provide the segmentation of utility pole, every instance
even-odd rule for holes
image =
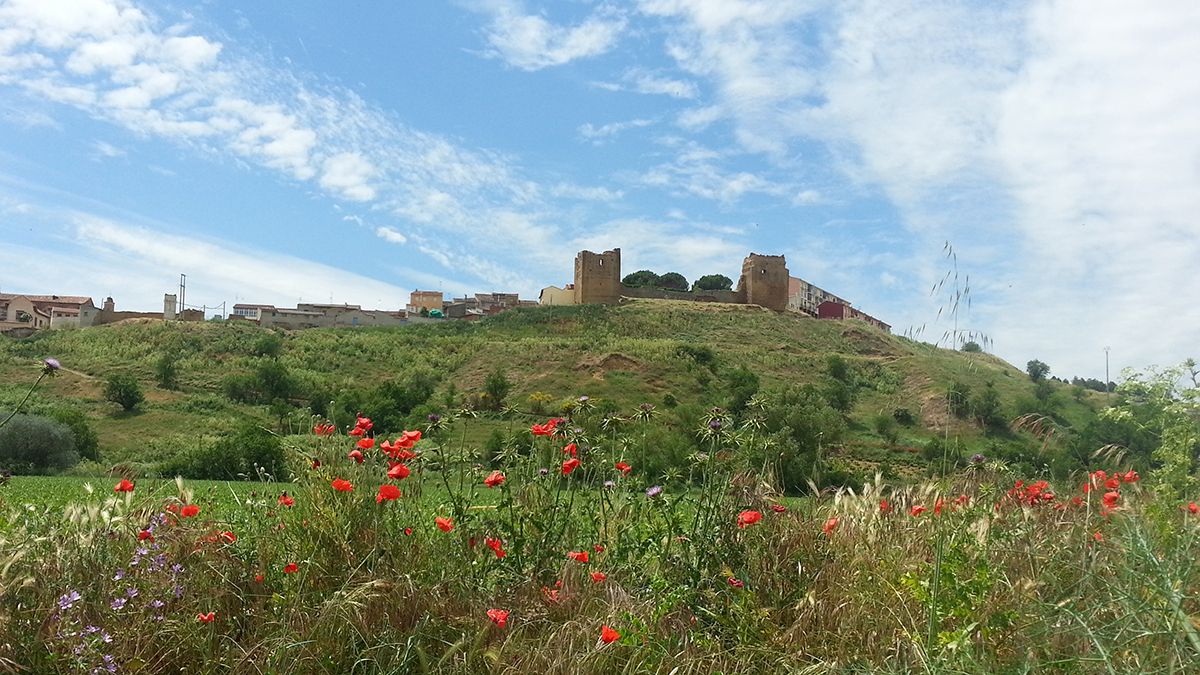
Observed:
[[[1106,365],[1105,366],[1105,387],[1106,393],[1110,393],[1109,365],[1109,355],[1110,349],[1109,345],[1104,347]]]

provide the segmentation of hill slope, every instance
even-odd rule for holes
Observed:
[[[226,395],[231,380],[259,370],[268,362],[282,366],[291,384],[292,428],[306,430],[309,418],[301,409],[312,408],[345,424],[346,412],[361,406],[369,414],[380,390],[392,382],[391,395],[420,381],[434,388],[432,398],[409,413],[412,420],[429,412],[450,412],[483,389],[489,373],[502,372],[512,384],[507,404],[549,415],[580,394],[625,415],[644,402],[676,412],[682,424],[692,422],[704,408],[730,403],[732,388],[747,371],[758,378],[760,393],[778,392],[807,384],[825,392],[839,387],[853,395],[845,412],[846,435],[830,450],[865,473],[884,464],[902,474],[920,471],[923,463],[914,453],[938,439],[957,439],[963,452],[1036,454],[1037,439],[978,423],[949,414],[945,392],[955,382],[965,385],[972,401],[993,386],[1004,422],[1032,409],[1055,416],[1061,424],[1081,424],[1093,416],[1102,396],[1053,383],[1038,396],[1027,375],[991,355],[948,351],[881,332],[858,322],[823,321],[746,306],[640,300],[617,306],[546,307],[515,310],[476,324],[458,322],[397,328],[315,329],[280,335],[239,322],[171,323],[137,320],[89,329],[45,332],[23,341],[0,340],[0,409],[13,405],[36,374],[36,363],[45,356],[56,356],[69,370],[43,386],[34,406],[67,403],[83,408],[99,434],[105,462],[141,460],[201,434],[219,432],[245,417],[287,425],[287,407],[232,402]],[[124,415],[102,399],[102,379],[115,372],[134,373],[148,396],[138,414]],[[174,391],[154,386],[156,366],[164,354],[177,355],[178,385]],[[487,422],[474,425],[470,439],[482,444],[490,432]],[[830,376],[831,359],[845,364],[839,378]],[[914,419],[908,427],[886,421],[905,418],[904,410]]]

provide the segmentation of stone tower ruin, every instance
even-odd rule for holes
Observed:
[[[588,251],[580,251],[575,258],[574,283],[574,300],[576,304],[618,304],[621,296],[621,278],[620,249],[616,248],[599,254]],[[784,286],[786,290],[786,274]]]
[[[752,253],[744,259],[742,271],[738,284],[738,293],[746,304],[753,304],[781,312],[786,310],[788,303],[789,275],[784,256],[771,256]]]

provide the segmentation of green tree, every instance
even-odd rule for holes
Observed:
[[[690,287],[689,283],[684,276],[676,272],[669,272],[659,277],[655,285],[659,288],[684,292],[688,291]]]
[[[627,275],[622,280],[623,285],[631,287],[657,287],[659,279],[657,274],[649,270],[641,270]]]
[[[487,376],[484,386],[484,392],[487,394],[489,407],[494,410],[499,410],[503,407],[505,399],[511,390],[513,385],[502,369],[496,368]]]
[[[732,290],[733,282],[729,277],[720,274],[704,275],[694,282],[694,290]]]
[[[977,342],[973,341],[969,341],[964,343],[961,347],[961,351],[965,352],[976,353],[982,352],[982,348]]]
[[[98,436],[88,423],[86,414],[75,407],[54,407],[45,412],[45,416],[70,428],[74,438],[74,449],[77,454],[84,459],[95,461],[100,459]]]
[[[1026,371],[1032,381],[1037,382],[1044,380],[1050,372],[1050,367],[1045,363],[1039,360],[1035,359],[1027,363]]]
[[[145,399],[138,381],[133,375],[122,373],[114,373],[107,378],[104,388],[104,396],[106,400],[118,404],[126,411],[132,411]]]

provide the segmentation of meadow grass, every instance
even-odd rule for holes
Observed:
[[[1198,515],[1124,467],[1074,477],[1060,485],[1021,479],[980,465],[952,478],[897,487],[880,482],[804,500],[782,500],[766,476],[740,461],[753,434],[734,433],[731,420],[715,416],[692,459],[692,487],[651,485],[636,469],[636,428],[586,440],[565,423],[551,435],[531,435],[527,450],[504,451],[493,468],[459,460],[478,452],[435,432],[412,445],[407,476],[387,479],[393,461],[370,442],[361,464],[346,456],[359,439],[338,434],[289,444],[297,481],[271,484],[136,480],[133,492],[114,492],[115,480],[51,479],[15,478],[0,490],[5,518],[0,529],[0,665],[30,672],[190,672],[209,673],[588,672],[1188,672],[1200,667],[1200,640],[1196,635]]]

